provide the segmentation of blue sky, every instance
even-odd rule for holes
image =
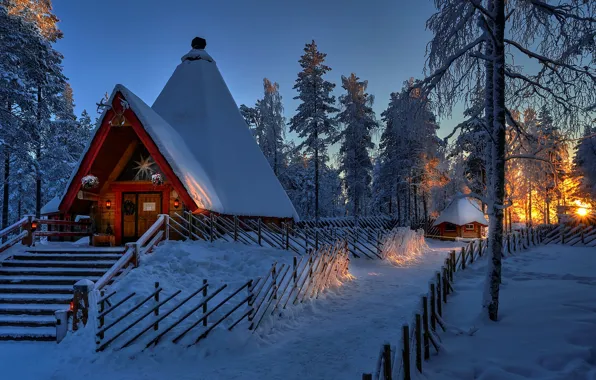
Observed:
[[[78,114],[84,109],[95,115],[95,103],[118,83],[124,84],[151,105],[185,53],[190,49],[190,41],[195,35],[207,38],[207,49],[216,61],[237,103],[251,105],[262,95],[262,79],[266,77],[279,83],[287,118],[295,112],[297,101],[292,99],[296,94],[292,88],[299,69],[298,60],[306,43],[315,39],[321,51],[327,53],[327,64],[333,69],[326,78],[337,84],[335,95],[341,94],[341,76],[353,72],[369,82],[369,92],[375,96],[375,110],[378,116],[387,105],[390,93],[401,89],[402,83],[410,77],[422,77],[426,44],[432,36],[425,28],[425,20],[435,11],[431,0],[377,0],[357,1],[323,0],[190,1],[184,0],[104,0],[100,2],[82,1],[55,1],[54,5],[64,37],[56,46],[64,56],[64,69],[73,87]],[[441,120],[440,136],[446,135],[459,119],[459,108],[453,118]]]

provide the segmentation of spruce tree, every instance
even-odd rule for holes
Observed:
[[[314,214],[317,224],[320,213],[319,207],[320,177],[320,168],[326,157],[327,147],[337,139],[337,121],[330,115],[339,111],[334,107],[335,97],[330,94],[335,85],[322,77],[332,69],[324,64],[326,54],[319,52],[314,39],[310,44],[306,44],[303,55],[299,61],[302,71],[298,73],[298,77],[293,88],[299,92],[295,99],[302,101],[297,108],[297,112],[290,120],[290,131],[296,132],[303,140],[298,147],[313,155],[314,167]]]

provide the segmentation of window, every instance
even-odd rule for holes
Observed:
[[[475,225],[473,224],[466,224],[465,228],[467,232],[468,231],[474,231],[475,229]]]
[[[156,211],[156,203],[154,202],[145,202],[147,203],[143,203],[143,211],[147,211],[151,212],[152,211]]]
[[[449,223],[445,223],[445,231],[448,232],[455,232],[457,230],[457,226],[455,224]]]

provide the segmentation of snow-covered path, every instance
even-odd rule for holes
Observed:
[[[352,260],[351,271],[354,279],[309,305],[291,311],[292,315],[276,319],[253,336],[244,329],[236,330],[232,333],[222,332],[209,337],[205,342],[189,349],[173,345],[158,347],[151,352],[139,353],[121,351],[98,355],[89,354],[84,350],[74,351],[67,346],[48,346],[44,356],[53,357],[41,363],[45,369],[14,368],[14,364],[30,359],[29,352],[21,347],[12,354],[7,344],[0,344],[0,355],[4,359],[0,365],[0,374],[9,366],[16,377],[23,379],[126,379],[339,379],[358,378],[362,372],[370,372],[374,367],[380,346],[385,341],[399,343],[402,322],[408,321],[421,294],[427,290],[429,279],[441,265],[447,252],[461,244],[431,241],[431,250],[415,265],[401,269],[377,260]],[[42,349],[35,347],[36,354],[41,354]]]

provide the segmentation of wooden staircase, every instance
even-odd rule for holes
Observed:
[[[73,285],[79,280],[84,278],[94,281],[98,280],[121,257],[125,247],[103,248],[47,248],[38,248],[32,248],[22,253],[17,253],[0,263],[0,341],[56,341],[56,326],[55,311],[69,309],[73,296]]]

